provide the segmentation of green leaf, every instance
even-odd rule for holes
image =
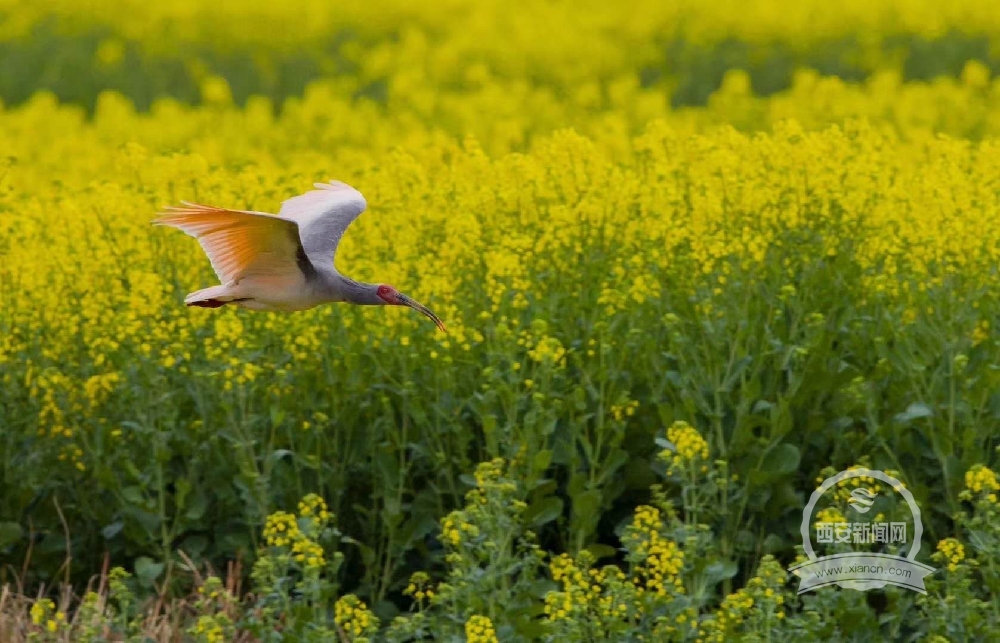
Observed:
[[[764,540],[762,546],[762,552],[773,554],[777,554],[783,551],[785,547],[789,546],[789,543],[784,539],[774,534],[769,534]]]
[[[497,418],[493,415],[487,415],[482,418],[482,427],[483,431],[486,436],[492,436],[496,434],[497,424]]]
[[[554,496],[550,496],[541,499],[531,504],[525,513],[525,518],[532,526],[537,527],[548,523],[556,519],[562,514],[564,505],[563,500]]]
[[[194,560],[199,560],[207,549],[209,544],[208,538],[203,535],[197,534],[185,538],[180,549]]]
[[[615,548],[605,544],[595,543],[588,546],[586,549],[590,551],[594,556],[596,561],[605,558],[613,557],[618,553]]]
[[[588,483],[588,477],[579,472],[574,472],[571,476],[569,481],[567,484],[567,490],[574,503],[576,502],[576,498],[585,491]]]
[[[590,489],[572,495],[572,530],[574,537],[589,538],[598,522],[601,502],[601,494],[599,490]]]
[[[252,543],[249,535],[243,530],[236,530],[235,529],[225,531],[216,536],[216,544],[218,549],[222,551],[241,552],[247,552],[251,550]]]
[[[753,356],[746,356],[737,361],[729,375],[723,384],[720,390],[727,393],[731,392],[734,386],[748,366],[753,362]]]
[[[894,416],[894,421],[901,423],[906,423],[917,419],[929,417],[933,416],[933,411],[924,403],[917,402],[909,405],[905,411]]]
[[[734,545],[737,552],[748,553],[755,550],[756,539],[754,534],[748,530],[742,529],[736,532],[734,539]]]
[[[175,495],[174,499],[178,509],[183,509],[185,505],[186,499],[192,488],[191,482],[186,478],[181,478],[176,481],[175,488]]]
[[[629,454],[624,450],[619,448],[614,450],[610,455],[605,463],[604,470],[602,474],[603,479],[607,480],[619,469],[627,463],[629,459]]]
[[[135,573],[138,580],[141,585],[146,588],[152,588],[156,580],[163,571],[164,567],[163,563],[153,561],[150,557],[143,556],[135,559]]]
[[[288,457],[293,456],[293,451],[286,449],[277,449],[270,454],[268,458],[268,464],[273,467],[274,466],[283,459]]]
[[[135,486],[130,486],[122,489],[122,496],[131,504],[145,507],[146,500],[140,487]]]
[[[119,520],[108,525],[103,528],[101,532],[104,538],[108,540],[113,538],[122,531],[124,525],[123,521]]]
[[[399,479],[399,458],[396,452],[388,445],[384,445],[383,448],[378,448],[373,455],[373,464],[384,480],[395,481]]]
[[[718,561],[705,568],[704,572],[706,583],[712,585],[735,576],[738,570],[737,564],[732,561]]]
[[[797,470],[800,462],[800,451],[795,445],[784,443],[778,445],[769,452],[765,457],[761,468],[765,471],[773,475],[781,475],[790,473]]]
[[[551,450],[546,449],[538,452],[532,457],[532,470],[536,473],[541,473],[545,471],[551,463],[553,454]]]
[[[655,440],[656,445],[663,449],[666,449],[672,452],[676,452],[676,447],[671,441],[666,438],[662,437],[656,437]]]
[[[184,515],[187,520],[194,522],[200,520],[203,516],[207,508],[207,500],[203,491],[199,489],[191,497]]]
[[[0,522],[0,550],[10,546],[18,542],[23,536],[23,529],[19,523],[7,521],[5,522]]]
[[[674,419],[674,409],[672,406],[664,404],[657,405],[657,410],[662,426],[670,426]],[[660,441],[658,437],[656,441]]]
[[[372,566],[375,562],[376,553],[373,548],[359,541],[355,541],[354,543],[360,551],[362,560],[366,566]]]

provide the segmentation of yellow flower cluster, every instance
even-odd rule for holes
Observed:
[[[425,600],[432,600],[436,594],[431,585],[431,581],[429,575],[425,572],[420,571],[411,575],[409,583],[403,591],[403,595],[411,596],[419,603]]]
[[[955,538],[947,538],[938,542],[935,557],[939,560],[946,563],[949,571],[955,571],[959,563],[965,559],[965,549],[963,544]]]
[[[564,361],[567,351],[558,339],[549,335],[549,325],[544,319],[534,319],[529,328],[522,331],[517,341],[518,346],[526,348],[528,357],[535,362],[553,365],[560,367],[564,365]]]
[[[307,494],[299,503],[299,518],[289,512],[277,511],[267,517],[263,534],[267,547],[288,548],[293,560],[308,569],[315,570],[323,568],[326,563],[323,547],[314,539],[332,517],[324,500],[316,494]],[[300,519],[305,527],[300,528]]]
[[[48,632],[52,633],[56,633],[66,625],[66,616],[64,612],[57,610],[53,601],[47,598],[43,598],[34,602],[29,610],[29,614],[32,624],[36,626],[41,627]]]
[[[971,333],[970,336],[973,346],[977,346],[988,339],[990,335],[990,322],[987,320],[980,320]]]
[[[221,579],[216,576],[211,576],[206,579],[205,583],[198,588],[198,593],[202,595],[206,595],[211,599],[217,598],[222,587]]]
[[[332,518],[325,501],[322,497],[314,493],[310,493],[303,497],[298,506],[300,516],[313,519],[318,522],[321,526],[326,524]]]
[[[665,528],[659,509],[645,505],[637,507],[635,516],[632,522],[626,529],[622,539],[629,551],[636,559],[633,582],[637,585],[640,593],[650,592],[660,596],[665,596],[671,593],[684,593],[685,589],[681,573],[684,567],[684,554],[677,544],[662,535]]]
[[[543,337],[534,342],[533,346],[528,352],[528,356],[534,361],[558,365],[562,365],[566,352],[559,340],[553,337]]]
[[[640,404],[637,400],[630,400],[622,404],[615,404],[611,406],[610,411],[612,417],[616,420],[620,421],[628,417],[632,417]]]
[[[463,511],[456,510],[447,516],[442,520],[442,535],[446,543],[455,549],[460,546],[464,540],[477,538],[479,535],[479,530],[478,526],[468,521],[466,516]]]
[[[684,421],[676,421],[667,430],[667,437],[676,447],[678,456],[684,460],[707,459],[709,453],[708,444],[697,430]]]
[[[845,504],[850,499],[853,489],[864,488],[875,496],[883,492],[883,483],[872,476],[859,476],[840,480],[829,495],[838,503]],[[884,471],[888,476],[899,479],[900,473],[890,468]],[[859,465],[852,465],[846,470],[851,471],[866,467]],[[906,486],[901,480],[895,491]],[[819,484],[825,479],[822,475],[816,479]],[[826,469],[823,471],[832,473],[833,469]]]
[[[295,560],[309,568],[317,569],[322,568],[325,564],[324,552],[322,546],[307,538],[302,537],[296,540],[292,545],[292,554]]]
[[[360,66],[359,75],[366,81],[396,69],[392,84],[419,87],[422,82],[482,83],[493,75],[540,74],[570,81],[614,76],[619,69],[662,60],[662,42],[680,38],[703,45],[732,39],[751,43],[780,43],[796,52],[863,34],[856,59],[868,66],[884,61],[879,54],[896,36],[915,35],[931,40],[953,31],[987,38],[1000,34],[1000,20],[987,4],[973,0],[957,0],[944,4],[928,0],[886,0],[875,4],[854,0],[833,4],[815,0],[721,0],[717,2],[633,0],[626,18],[605,3],[582,0],[570,6],[527,0],[513,13],[499,0],[457,0],[444,5],[393,0],[332,6],[320,0],[304,0],[293,7],[261,0],[246,0],[237,4],[177,0],[151,4],[135,0],[90,4],[69,0],[47,0],[27,5],[16,0],[1,0],[0,12],[17,17],[4,25],[0,40],[23,39],[55,15],[64,30],[110,33],[95,54],[107,67],[121,63],[125,43],[139,42],[145,54],[178,57],[182,52],[210,48],[219,54],[233,50],[258,50],[265,54],[305,51],[315,56],[331,45],[330,34],[351,34],[336,47],[345,64]],[[575,90],[573,100],[595,102],[601,96],[586,84]],[[420,107],[430,110],[436,107],[431,95],[421,95]],[[275,69],[259,61],[256,73],[275,75]],[[399,62],[407,56],[420,62],[411,64],[404,75]],[[557,31],[545,28],[555,23],[565,27]]]
[[[499,484],[503,484],[509,487],[512,483],[506,483],[499,481],[503,476],[505,465],[503,458],[495,458],[489,461],[480,463],[476,468],[474,475],[476,481],[477,489],[485,490],[494,487]]]
[[[497,643],[498,641],[492,622],[488,617],[479,615],[472,615],[465,624],[465,633],[467,643]]]
[[[49,436],[42,446],[80,472],[89,461],[125,458],[127,445],[105,440],[102,454],[88,454],[99,417],[116,427],[116,401],[127,369],[153,381],[176,376],[222,394],[240,390],[277,399],[294,389],[296,373],[283,366],[262,378],[254,355],[305,361],[324,351],[360,351],[396,335],[408,337],[411,353],[451,356],[481,345],[480,305],[463,303],[485,288],[487,307],[507,310],[513,282],[540,299],[579,285],[578,258],[594,236],[612,238],[626,258],[609,259],[604,271],[634,282],[634,260],[676,277],[679,290],[693,295],[703,284],[717,285],[731,265],[759,266],[767,252],[785,254],[789,271],[848,243],[871,296],[915,303],[953,272],[985,276],[999,260],[998,196],[988,188],[1000,177],[1000,158],[991,139],[976,143],[918,135],[902,140],[885,126],[854,123],[818,131],[790,122],[755,136],[663,114],[610,141],[563,131],[548,135],[544,116],[525,109],[523,128],[534,136],[528,153],[486,155],[483,143],[444,139],[420,119],[393,120],[320,87],[276,114],[265,102],[253,101],[244,108],[189,108],[165,99],[148,113],[137,113],[120,95],[102,95],[92,121],[42,93],[21,107],[0,111],[7,152],[19,161],[4,169],[0,208],[17,214],[0,222],[3,238],[16,238],[0,261],[0,281],[19,285],[3,292],[2,327],[20,330],[0,338],[6,377],[26,387],[33,403],[16,407],[12,423]],[[361,187],[378,217],[361,217],[345,237],[337,258],[349,271],[417,291],[450,323],[449,347],[434,342],[424,321],[398,311],[340,307],[338,342],[326,341],[329,309],[287,316],[187,309],[179,305],[184,293],[215,281],[201,249],[181,235],[147,225],[157,208],[183,198],[274,211],[282,199],[308,187],[324,166],[352,168],[339,176]],[[523,350],[534,363],[563,364],[569,349],[550,329],[532,329]],[[788,236],[809,232],[819,245],[788,246]],[[588,110],[579,111],[580,130],[587,131]],[[689,453],[704,451],[692,432]],[[128,257],[128,280],[122,279],[122,257]],[[62,189],[52,190],[52,176],[61,176]],[[551,286],[536,276],[560,275]],[[393,229],[391,243],[377,228]],[[53,227],[52,212],[64,213]]]
[[[116,387],[122,380],[121,375],[116,372],[103,373],[105,374],[91,376],[84,382],[84,393],[92,410],[97,409],[109,396],[113,394]]]
[[[787,572],[783,568],[772,556],[766,555],[762,561],[756,575],[749,581],[745,587],[726,597],[717,611],[703,623],[696,641],[700,643],[721,643],[739,638],[739,629],[742,624],[751,620],[757,620],[765,631],[786,617],[783,589],[788,578]]]
[[[270,514],[266,520],[263,535],[268,546],[277,547],[285,547],[300,538],[301,536],[295,515],[284,511],[280,511]]]
[[[506,473],[507,465],[503,458],[495,458],[477,465],[474,475],[476,486],[465,494],[466,504],[463,509],[453,511],[441,520],[441,536],[444,544],[453,550],[472,545],[480,539],[480,525],[495,519],[495,512],[510,512],[520,515],[527,507],[526,503],[516,497],[517,485]],[[454,551],[449,556],[450,561],[461,559],[461,555]],[[486,542],[485,546],[494,547],[496,543]]]
[[[552,579],[560,585],[560,590],[548,592],[545,597],[544,611],[548,620],[554,623],[563,621],[576,624],[582,621],[591,621],[607,624],[626,620],[635,608],[634,603],[638,595],[637,589],[622,570],[614,566],[609,566],[599,569],[590,568],[594,557],[584,550],[576,559],[567,554],[561,554],[553,558],[549,566]]]
[[[348,635],[353,643],[360,643],[366,641],[378,631],[379,619],[369,610],[364,602],[351,593],[340,598],[334,605],[334,620]]]
[[[830,507],[826,507],[816,512],[814,522],[819,523],[844,523],[848,521],[838,507],[831,506]]]
[[[636,622],[651,614],[661,614],[655,618],[651,639],[639,640],[684,640],[693,632],[698,620],[698,609],[691,606],[668,618],[662,615],[663,610],[674,611],[678,600],[675,592],[660,593],[647,591],[647,584],[640,577],[632,578],[616,565],[608,565],[599,569],[593,568],[594,555],[584,549],[575,559],[567,554],[558,555],[551,560],[549,567],[552,578],[559,586],[559,590],[548,592],[545,597],[544,611],[547,621],[556,637],[571,640],[621,640],[636,631]]]
[[[684,470],[698,471],[707,472],[707,465],[703,464],[699,467],[697,465],[704,462],[709,457],[709,447],[707,442],[697,430],[684,421],[676,421],[667,429],[666,436],[674,448],[660,451],[659,458],[673,467]],[[667,474],[673,474],[673,468]]]
[[[214,616],[208,615],[202,615],[198,619],[191,632],[198,641],[206,643],[224,643],[226,634],[223,626]]]
[[[965,485],[967,490],[974,494],[978,495],[983,494],[990,502],[997,503],[997,491],[1000,491],[1000,481],[998,481],[996,473],[989,468],[982,464],[976,464],[967,471],[965,475]]]
[[[825,77],[811,69],[801,69],[794,74],[791,87],[767,98],[754,96],[749,90],[745,72],[738,70],[729,72],[720,89],[710,97],[705,109],[690,110],[676,115],[690,123],[727,123],[742,129],[761,129],[771,127],[791,117],[809,129],[853,119],[862,119],[889,124],[903,138],[920,138],[938,130],[959,137],[975,138],[1000,134],[1000,122],[990,114],[1000,96],[1000,79],[990,79],[989,72],[979,61],[969,61],[960,78],[939,78],[929,83],[906,83],[900,70],[882,68],[860,83],[851,83],[837,77]]]
[[[716,614],[716,618],[722,627],[731,627],[739,623],[743,620],[744,616],[754,605],[754,599],[747,590],[742,589],[734,593],[729,595],[725,598]]]

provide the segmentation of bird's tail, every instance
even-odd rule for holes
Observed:
[[[218,308],[239,298],[233,294],[225,285],[217,285],[190,293],[185,299],[186,306],[192,306],[208,308]]]

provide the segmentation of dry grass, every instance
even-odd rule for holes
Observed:
[[[61,581],[57,587],[41,587],[33,594],[26,593],[19,575],[15,575],[15,580],[0,587],[0,640],[4,643],[20,643],[30,641],[77,643],[81,641],[138,641],[158,643],[178,643],[190,639],[186,632],[200,616],[197,604],[200,597],[197,591],[208,577],[219,575],[210,568],[199,571],[196,565],[181,552],[184,561],[175,568],[191,576],[192,593],[182,597],[168,597],[162,589],[133,608],[124,620],[118,615],[119,603],[113,595],[109,574],[109,561],[107,556],[101,573],[91,578],[80,594],[69,584]],[[239,561],[231,561],[222,577],[227,592],[233,596],[242,596],[242,567]],[[56,613],[64,614],[64,619],[43,619],[39,623],[33,620],[30,608],[45,597],[53,601]],[[235,623],[245,603],[232,603],[225,612]],[[231,639],[236,642],[248,642],[256,640],[244,632]],[[91,609],[82,609],[84,598],[93,592]],[[56,622],[56,632],[47,628],[49,620]]]

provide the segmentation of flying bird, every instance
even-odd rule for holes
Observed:
[[[182,201],[182,205],[167,207],[152,223],[174,227],[197,239],[222,284],[190,293],[184,300],[188,306],[211,308],[232,304],[253,310],[280,311],[306,310],[325,303],[344,302],[362,305],[387,305],[408,306],[428,317],[442,330],[446,330],[444,324],[431,310],[387,284],[372,284],[355,281],[339,273],[333,264],[336,249],[347,228],[368,206],[360,191],[342,182],[315,183],[316,189],[285,200],[277,215],[262,212],[227,209]]]

